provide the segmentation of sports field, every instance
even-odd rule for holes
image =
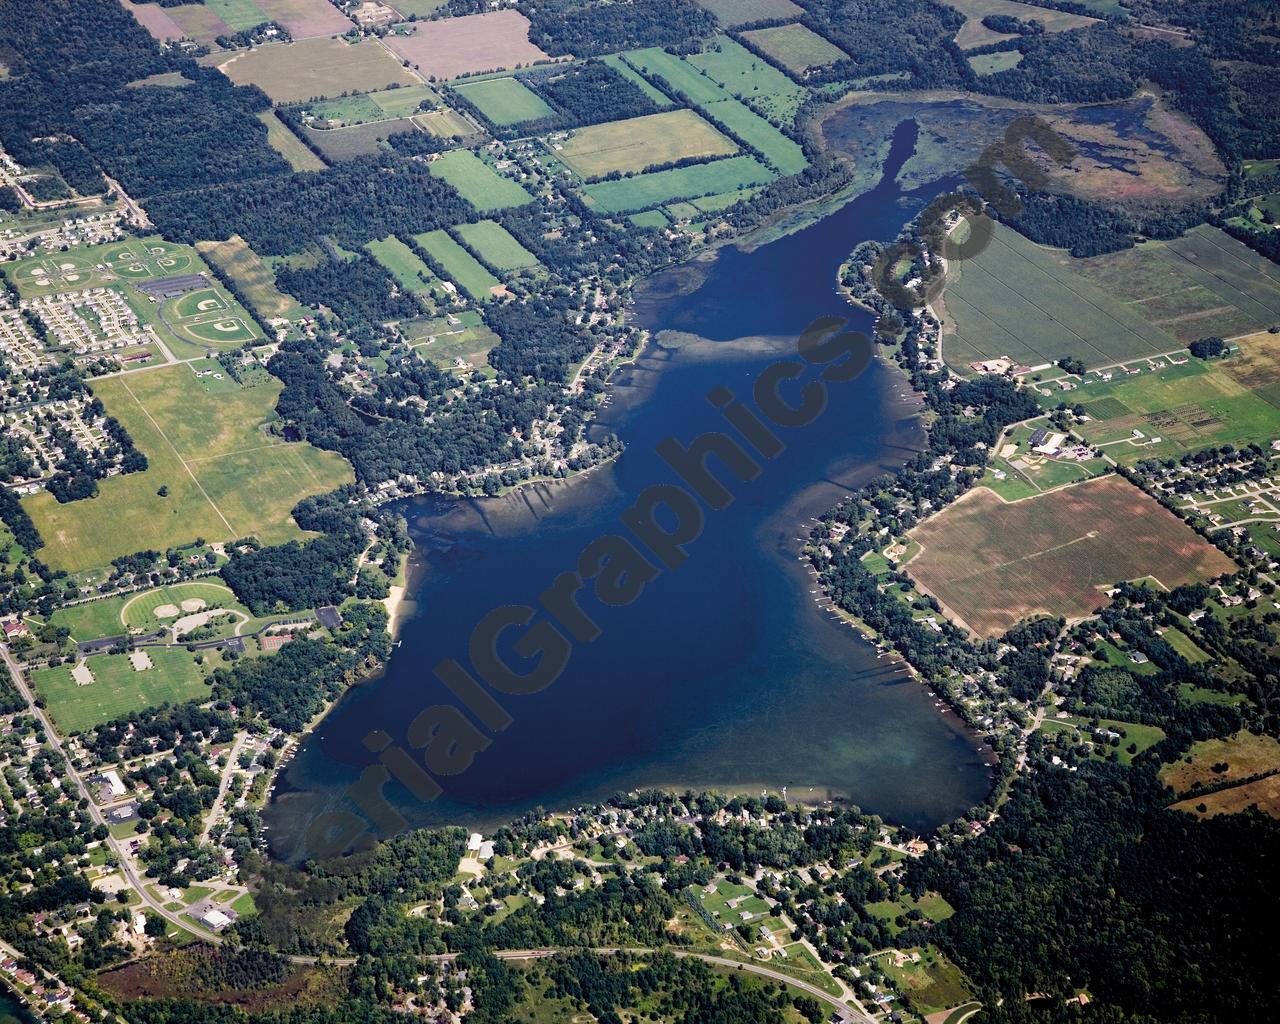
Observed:
[[[616,172],[631,173],[674,163],[684,159],[725,156],[738,150],[735,144],[691,110],[680,109],[579,128],[554,154],[583,178],[592,179]]]
[[[292,297],[280,292],[270,269],[239,235],[233,235],[223,242],[197,242],[197,250],[208,260],[216,265],[235,282],[240,291],[261,317],[268,319],[281,317],[294,320],[306,315],[306,310]]]
[[[1081,274],[1068,256],[1038,246],[1004,225],[998,225],[989,245],[972,259],[951,263],[945,290],[943,356],[950,365],[966,373],[971,362],[1005,356],[1019,363],[1034,366],[1052,363],[1065,356],[1078,358],[1091,368],[1178,349],[1179,342]]]
[[[1184,356],[1187,362],[1151,370],[1144,363],[1136,375],[1116,373],[1111,381],[1089,381],[1064,396],[1056,392],[1040,401],[1051,409],[1062,398],[1082,405],[1090,420],[1078,428],[1083,436],[1119,463],[1129,465],[1143,459],[1177,457],[1189,451],[1226,444],[1245,445],[1253,441],[1265,445],[1275,438],[1280,410],[1224,369],[1234,361],[1241,372],[1248,373],[1245,362],[1229,359],[1209,364]],[[1273,398],[1280,398],[1273,384],[1263,386]],[[1265,371],[1257,370],[1260,380]]]
[[[401,287],[409,291],[426,294],[439,285],[439,281],[430,269],[410,247],[394,235],[370,242],[365,247],[379,264],[391,273]]]
[[[825,38],[798,22],[785,25],[755,30],[742,33],[743,38],[792,72],[802,75],[811,69],[824,67],[849,59],[845,52]]]
[[[539,265],[537,258],[531,253],[501,225],[491,220],[485,220],[472,224],[460,224],[454,230],[458,238],[490,266],[501,272],[510,272]]]
[[[287,160],[294,171],[309,171],[320,170],[325,167],[324,162],[303,143],[279,118],[273,110],[259,112],[257,116],[267,128],[267,143]]]
[[[628,53],[625,59],[650,78],[665,80],[671,87],[688,95],[694,105],[713,122],[722,124],[760,152],[783,175],[795,174],[807,165],[800,146],[736,98],[726,89],[701,72],[690,63],[659,48],[648,48]]]
[[[1033,19],[1040,22],[1048,33],[1060,32],[1083,27],[1097,23],[1097,19],[1008,0],[948,0],[948,5],[960,11],[967,19],[955,37],[956,44],[964,49],[971,49],[1007,39],[1017,37],[991,30],[982,24],[982,19],[989,15],[1003,15],[1015,17],[1025,22]]]
[[[698,5],[711,12],[723,26],[730,27],[767,20],[797,17],[805,12],[790,0],[697,0]]]
[[[299,103],[317,97],[339,96],[345,92],[375,92],[396,83],[406,86],[419,85],[419,80],[374,39],[352,44],[339,39],[318,37],[286,44],[273,44],[218,56],[213,62],[234,83],[258,85],[275,103]]]
[[[686,60],[773,123],[790,123],[808,92],[772,65],[727,36],[716,36],[701,53],[689,55]]]
[[[59,609],[50,617],[53,624],[70,628],[72,637],[77,643],[121,635],[129,629],[151,633],[172,625],[178,616],[157,617],[154,611],[167,605],[181,608],[182,602],[197,600],[204,602],[204,609],[230,609],[249,615],[249,611],[237,602],[232,591],[216,579],[197,580],[138,593],[122,594]]]
[[[429,164],[430,173],[449,183],[480,212],[486,213],[532,202],[533,197],[514,181],[499,174],[469,150],[457,149],[445,153]]]
[[[85,661],[95,681],[82,686],[72,678],[72,667],[65,665],[37,670],[32,673],[32,681],[59,730],[64,733],[81,732],[126,714],[164,703],[208,698],[210,691],[200,667],[196,665],[192,654],[181,648],[146,648],[152,667],[140,671],[133,668],[128,655],[99,655]]]
[[[585,186],[583,190],[589,204],[599,213],[617,213],[646,209],[676,198],[711,195],[765,183],[774,179],[775,175],[752,157],[739,156],[617,180],[599,182]]]
[[[502,10],[447,19],[417,23],[412,34],[387,36],[386,44],[425,75],[440,79],[450,79],[465,74],[508,69],[548,59],[548,55],[528,40],[529,20],[513,7]]]
[[[555,115],[555,111],[535,93],[513,77],[502,77],[468,83],[462,82],[454,83],[458,94],[475,106],[487,120],[496,125],[505,127]]]
[[[1169,588],[1235,571],[1235,564],[1152,499],[1115,474],[1009,504],[985,488],[976,488],[908,534],[922,549],[904,568],[923,590],[937,597],[949,616],[982,638],[998,635],[1023,619],[1041,614],[1078,620],[1108,602],[1104,590],[1120,581],[1150,577]]]
[[[22,297],[54,294],[104,285],[114,281],[138,282],[204,271],[192,248],[153,237],[89,246],[83,246],[50,255],[34,256],[0,265],[0,270],[14,285]]]
[[[1200,225],[1176,240],[1147,242],[1128,250],[1072,262],[1084,276],[1119,299],[1148,322],[1185,344],[1204,336],[1231,338],[1280,323],[1280,268],[1216,227]],[[1063,264],[1070,258],[1059,254],[1056,262]]]
[[[146,549],[182,545],[202,536],[211,542],[255,535],[266,544],[303,536],[288,514],[301,497],[329,491],[353,478],[345,460],[304,443],[287,443],[266,433],[282,385],[275,380],[245,388],[225,378],[217,388],[206,388],[186,364],[96,381],[94,390],[150,460],[147,471],[103,479],[96,498],[59,505],[47,491],[22,499],[46,542],[41,557],[53,567],[74,571],[104,565],[115,557]]]
[[[492,297],[493,289],[499,288],[501,283],[444,229],[414,235],[414,241],[442,266],[448,277],[452,281],[474,299],[486,300]]]

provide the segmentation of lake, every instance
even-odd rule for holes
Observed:
[[[895,368],[879,358],[855,381],[829,385],[829,407],[812,425],[780,433],[787,447],[748,484],[721,472],[735,499],[723,511],[711,511],[684,564],[655,578],[627,607],[583,606],[602,628],[597,640],[576,645],[564,674],[542,692],[500,700],[513,720],[463,773],[440,778],[444,793],[424,804],[394,782],[385,793],[411,826],[460,824],[486,829],[536,807],[561,809],[644,786],[782,792],[794,800],[846,799],[893,822],[928,831],[982,800],[990,783],[990,752],[921,686],[819,605],[812,576],[797,556],[811,521],[851,487],[901,465],[922,443],[916,400]],[[796,337],[818,315],[847,317],[852,328],[870,332],[870,316],[849,306],[835,290],[837,270],[857,241],[890,238],[938,189],[903,195],[892,180],[914,145],[914,124],[906,122],[897,130],[881,183],[824,219],[748,253],[733,247],[658,275],[640,288],[634,317],[657,336],[635,364],[619,374],[591,436],[619,435],[627,449],[614,463],[563,483],[533,486],[490,500],[423,499],[404,506],[422,565],[416,593],[419,614],[401,630],[402,643],[382,675],[346,694],[288,764],[265,816],[274,853],[289,859],[305,856],[304,828],[321,811],[348,808],[345,790],[373,759],[361,739],[380,729],[404,747],[407,723],[428,705],[457,702],[430,671],[444,657],[467,663],[467,637],[483,615],[502,605],[531,604],[600,535],[620,532],[619,515],[646,486],[677,480],[654,448],[666,437],[688,443],[703,431],[728,429],[707,392],[724,387],[749,400],[751,383],[764,367],[796,352]]]

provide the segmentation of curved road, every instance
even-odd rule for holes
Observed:
[[[742,970],[800,990],[838,1011],[843,1019],[863,1024],[876,1024],[873,1018],[855,1001],[845,1001],[817,987],[764,965],[680,949],[669,950],[676,956],[694,958],[715,966]],[[43,728],[49,745],[63,758],[68,776],[86,803],[94,824],[108,825],[85,784],[70,762],[52,722],[43,710],[37,706],[34,695],[24,681],[20,666],[15,662],[6,645],[0,645],[0,652],[16,687]],[[211,943],[222,944],[222,936],[205,930],[167,909],[148,892],[130,857],[119,840],[109,836],[106,843],[119,862],[121,872],[149,909],[183,930]],[[539,949],[495,951],[494,955],[503,960],[529,960],[549,957],[569,950],[563,947],[548,947]],[[321,963],[337,966],[351,966],[357,958],[287,955],[286,960],[296,965],[315,965]],[[639,947],[604,947],[591,950],[602,955],[624,953],[649,954],[655,950]],[[427,955],[424,959],[447,962],[457,959],[457,953]]]

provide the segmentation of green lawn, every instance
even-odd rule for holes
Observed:
[[[429,164],[430,173],[453,185],[479,212],[486,213],[528,203],[534,199],[517,183],[500,175],[469,150],[457,149],[443,154]]]
[[[516,271],[538,265],[538,259],[531,253],[501,225],[491,220],[483,220],[476,223],[458,225],[453,229],[460,240],[479,255],[481,259],[500,272]]]
[[[498,287],[501,283],[444,229],[414,235],[414,241],[444,268],[448,278],[475,299],[486,300],[491,297],[491,289]]]
[[[44,700],[56,725],[64,733],[80,732],[131,712],[165,703],[207,698],[210,692],[191,654],[180,648],[148,648],[153,667],[143,671],[134,671],[127,655],[106,655],[91,657],[87,662],[95,678],[93,683],[81,686],[72,679],[70,667],[66,665],[36,670],[32,675],[33,685]]]

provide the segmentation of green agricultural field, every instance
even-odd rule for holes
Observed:
[[[436,103],[440,96],[429,86],[422,83],[367,93],[356,93],[306,104],[306,109],[316,118],[345,125],[355,125],[382,120],[404,118],[416,113],[423,102]]]
[[[533,197],[514,181],[500,175],[469,150],[457,149],[443,154],[428,165],[432,174],[446,181],[460,192],[479,212],[486,213],[532,202]]]
[[[369,242],[365,247],[380,265],[387,269],[400,285],[407,290],[427,295],[439,286],[439,281],[431,270],[409,246],[393,235],[383,239]]]
[[[631,173],[675,163],[685,159],[725,156],[738,151],[735,144],[691,110],[681,109],[583,127],[577,130],[569,140],[552,145],[557,157],[584,179],[599,178],[612,173]]]
[[[267,143],[287,160],[294,171],[314,171],[324,169],[325,163],[314,153],[280,119],[274,111],[269,110],[259,112],[257,116],[267,128]]]
[[[771,172],[752,157],[740,156],[613,181],[600,182],[585,186],[583,190],[589,204],[598,212],[607,214],[628,212],[649,208],[680,197],[700,197],[766,183],[775,177]]]
[[[1073,260],[1038,246],[1004,225],[998,225],[989,245],[973,258],[951,264],[943,297],[943,356],[950,365],[964,373],[972,362],[1005,356],[1028,366],[1048,365],[1067,355],[1078,358],[1088,366],[1101,366],[1178,349],[1178,342],[1080,273]]]
[[[849,59],[845,52],[825,38],[799,22],[785,25],[744,32],[741,37],[794,73],[801,75],[812,69],[824,67]]]
[[[739,25],[768,20],[798,17],[805,11],[790,0],[697,0],[699,5],[712,13],[723,26],[731,28]]]
[[[1126,251],[1071,262],[1087,279],[1116,297],[1141,317],[1184,344],[1201,337],[1214,335],[1230,339],[1280,323],[1280,268],[1219,229],[1202,224],[1177,239],[1144,243]],[[1070,258],[1057,253],[1056,262],[1064,265]]]
[[[239,235],[234,235],[225,241],[196,243],[198,251],[231,278],[259,316],[267,319],[282,318],[296,320],[309,314],[294,298],[278,290],[272,271]]]
[[[714,81],[680,58],[656,46],[627,52],[621,55],[626,62],[662,88],[656,79],[661,78],[676,90],[685,94],[695,106],[705,103],[714,103],[727,98],[730,94]]]
[[[556,112],[535,93],[513,77],[501,77],[472,83],[460,82],[453,85],[458,94],[475,106],[493,124],[505,127],[552,116]]]
[[[772,65],[727,36],[715,36],[702,52],[688,56],[686,60],[774,124],[789,123],[794,120],[795,113],[809,93]]]
[[[58,728],[65,733],[81,732],[118,717],[163,703],[207,699],[210,692],[200,667],[196,665],[192,654],[181,648],[146,648],[153,667],[139,671],[133,668],[128,655],[100,655],[86,660],[95,681],[81,686],[72,677],[72,668],[66,665],[37,670],[32,673],[32,681]]]
[[[500,272],[510,272],[537,266],[538,259],[501,225],[491,220],[484,220],[473,224],[461,224],[454,228],[454,232],[463,243],[476,253],[486,263]]]
[[[673,105],[673,101],[642,75],[624,59],[627,54],[609,54],[600,59],[637,87],[659,108],[667,108]]]
[[[414,235],[414,241],[424,249],[435,261],[441,265],[450,279],[474,299],[486,300],[492,297],[493,289],[499,288],[501,283],[444,229]]]
[[[1242,445],[1254,441],[1266,444],[1276,435],[1277,408],[1222,371],[1219,364],[1207,364],[1183,355],[1188,361],[1152,370],[1141,364],[1141,372],[1135,375],[1116,373],[1111,381],[1093,380],[1062,396],[1055,392],[1040,401],[1051,408],[1060,400],[1082,404],[1090,420],[1078,428],[1084,438],[1121,464],[1132,464],[1143,459],[1176,456],[1213,445],[1230,444]]]
[[[659,77],[689,96],[694,105],[714,123],[722,124],[757,150],[784,175],[797,173],[807,165],[801,147],[758,114],[745,105],[709,76],[702,73],[689,62],[656,48],[636,50],[626,55],[628,61],[651,78]]]
[[[103,479],[97,498],[59,505],[46,491],[23,501],[46,542],[41,558],[53,567],[75,571],[105,565],[113,558],[140,550],[184,545],[198,537],[223,541],[256,534],[266,544],[304,536],[289,515],[294,505],[305,496],[326,492],[352,480],[351,469],[341,457],[303,443],[286,443],[267,432],[282,385],[272,377],[254,386],[208,392],[187,365],[176,365],[95,381],[95,391],[149,459],[147,471]],[[157,493],[163,486],[169,490],[163,498]]]
[[[234,32],[237,32],[257,26],[268,19],[264,13],[249,0],[203,0],[203,6],[215,14]]]

